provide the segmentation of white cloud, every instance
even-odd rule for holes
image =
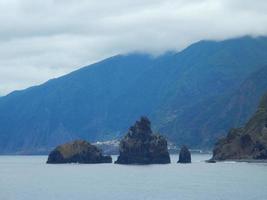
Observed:
[[[250,34],[255,35],[266,35],[267,31],[267,2],[263,0],[176,0],[148,0],[144,1],[116,0],[103,1],[99,0],[82,0],[78,1],[48,0],[44,1],[36,0],[0,0],[0,94],[5,94],[15,89],[19,89],[43,82],[51,78],[56,77],[71,71],[79,67],[118,53],[127,53],[133,51],[141,51],[156,54],[169,50],[179,50],[192,43],[202,39],[223,39]]]

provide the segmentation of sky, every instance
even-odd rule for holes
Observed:
[[[33,85],[40,84],[48,80],[65,74],[84,66],[117,54],[124,54],[132,52],[140,52],[158,55],[168,51],[179,51],[191,44],[200,40],[220,40],[247,35],[257,36],[262,35],[267,35],[267,0],[261,0],[144,0],[78,0],[0,0],[0,96],[15,90],[26,88]]]

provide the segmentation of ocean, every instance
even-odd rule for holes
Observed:
[[[171,155],[172,163],[165,165],[128,165],[130,166],[111,164],[57,164],[59,165],[45,164],[47,156],[0,156],[0,200],[104,200],[267,200],[267,163],[243,163],[231,162],[205,163],[204,161],[212,156],[208,154],[192,154],[192,164],[177,164],[178,155]],[[113,156],[113,162],[117,157]]]

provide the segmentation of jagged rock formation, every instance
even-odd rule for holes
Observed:
[[[191,154],[187,147],[186,146],[182,146],[181,150],[180,150],[178,163],[191,163]]]
[[[226,137],[218,141],[215,146],[213,153],[213,157],[212,160],[234,160],[238,159],[239,160],[246,159],[250,160],[251,159],[267,159],[267,93],[262,99],[257,111],[244,127],[230,130],[230,131]]]
[[[47,163],[51,164],[66,163],[83,163],[87,164],[94,163],[111,163],[113,159],[109,156],[103,156],[101,150],[100,150],[95,146],[83,140],[77,140],[72,142],[61,145],[57,147],[50,153],[48,158]]]
[[[148,118],[144,117],[141,117],[140,121],[137,121],[134,126],[131,127],[125,137],[121,140],[120,145],[120,150],[119,148],[120,155],[115,163],[120,164],[165,164],[170,163],[170,158],[169,153],[167,147],[167,140],[162,136],[153,134],[151,128],[151,124]]]

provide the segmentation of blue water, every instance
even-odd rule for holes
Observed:
[[[207,200],[267,200],[267,164],[260,164],[238,163],[230,162],[211,164],[203,162],[211,156],[195,154],[192,157],[194,163],[184,165],[175,163],[178,158],[177,154],[172,156],[173,164],[163,165],[135,166],[127,166],[111,164],[98,164],[88,165],[72,164],[50,165],[45,164],[47,156],[0,156],[0,200],[85,200],[83,199],[94,200],[110,199],[119,200]]]

